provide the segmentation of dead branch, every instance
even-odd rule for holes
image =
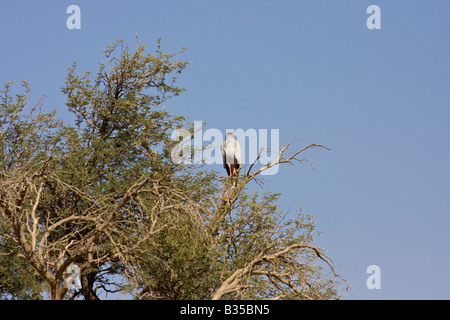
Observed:
[[[307,250],[315,253],[317,257],[329,266],[335,277],[342,278],[336,274],[332,265],[332,260],[319,249],[316,247],[306,244],[300,244],[296,243],[288,246],[278,251],[271,254],[265,254],[264,251],[260,252],[257,256],[243,267],[236,270],[223,282],[213,295],[212,300],[220,300],[225,294],[241,290],[245,284],[244,283],[245,277],[251,275],[262,275],[269,276],[272,282],[275,278],[280,282],[288,286],[295,293],[300,296],[302,296],[301,290],[298,289],[296,284],[292,281],[286,280],[285,276],[275,271],[270,271],[266,269],[259,269],[263,264],[272,262],[293,253],[297,250]],[[295,276],[295,274],[289,274],[289,278]],[[284,296],[286,295],[286,291],[282,290]]]

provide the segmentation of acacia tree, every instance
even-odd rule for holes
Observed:
[[[190,299],[275,298],[338,298],[338,284],[344,282],[334,271],[331,259],[314,245],[314,225],[310,219],[300,214],[295,219],[286,221],[276,202],[279,195],[267,193],[262,196],[247,193],[247,185],[258,179],[260,173],[274,165],[306,160],[297,157],[311,147],[326,148],[320,145],[310,145],[285,158],[286,146],[282,148],[277,161],[266,166],[232,179],[221,179],[218,173],[196,166],[174,164],[170,157],[172,148],[177,142],[171,140],[171,130],[185,126],[184,118],[167,113],[162,106],[166,100],[185,91],[175,85],[176,76],[187,66],[186,62],[176,58],[183,50],[174,54],[163,53],[159,42],[154,54],[146,53],[146,47],[139,43],[133,53],[123,41],[118,41],[104,51],[106,63],[101,65],[95,76],[88,72],[79,77],[76,64],[68,69],[66,82],[61,91],[67,96],[66,106],[74,116],[74,125],[68,125],[56,120],[56,112],[45,113],[41,111],[42,100],[35,107],[29,108],[29,85],[24,81],[24,91],[13,98],[9,82],[1,92],[0,117],[0,253],[0,295],[9,298],[42,298],[42,293],[48,291],[51,299],[73,299],[81,295],[86,299],[98,299],[98,289],[110,292],[127,290],[137,298]],[[81,269],[81,289],[69,290],[67,269],[75,264]]]

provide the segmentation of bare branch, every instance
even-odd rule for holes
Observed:
[[[214,300],[218,300],[228,293],[240,290],[243,288],[243,281],[245,277],[252,274],[255,275],[265,275],[271,277],[271,281],[274,278],[291,288],[293,292],[300,296],[303,295],[294,283],[285,279],[281,274],[275,271],[270,271],[256,268],[264,263],[269,263],[273,261],[277,261],[282,258],[298,249],[306,249],[315,253],[318,258],[326,263],[330,268],[335,276],[339,277],[334,271],[334,269],[331,264],[332,260],[319,249],[316,247],[306,244],[295,243],[271,254],[264,254],[264,251],[257,256],[243,267],[236,270],[228,277],[216,291],[212,298]],[[286,295],[284,291],[282,295]]]
[[[292,164],[293,161],[297,161],[301,163],[305,161],[307,161],[312,166],[311,162],[305,159],[299,159],[297,156],[308,149],[313,148],[322,148],[327,150],[331,150],[331,149],[325,146],[318,144],[311,144],[299,150],[289,157],[287,158],[284,157],[284,153],[287,149],[289,147],[289,143],[286,143],[281,149],[279,153],[276,161],[272,163],[269,163],[265,166],[257,170],[251,174],[249,174],[250,170],[247,174],[248,180],[250,180],[254,179],[257,175],[266,170],[274,166],[279,164],[286,163]],[[259,154],[258,159],[260,156]]]

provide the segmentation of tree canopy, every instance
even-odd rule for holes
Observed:
[[[66,98],[65,106],[75,119],[73,126],[58,120],[56,111],[43,112],[43,99],[31,107],[29,83],[22,81],[23,92],[13,94],[12,83],[4,84],[0,99],[0,299],[99,299],[99,292],[126,292],[136,299],[337,299],[348,284],[335,271],[332,260],[314,243],[317,232],[312,218],[300,212],[285,214],[278,204],[280,194],[249,192],[248,185],[258,179],[260,173],[274,165],[307,161],[298,157],[304,151],[314,148],[328,149],[321,145],[311,144],[286,157],[288,144],[282,148],[276,161],[258,169],[229,179],[201,165],[178,164],[171,161],[171,150],[177,142],[171,140],[171,132],[179,127],[193,130],[184,117],[170,114],[162,107],[165,101],[182,93],[185,89],[177,86],[176,80],[188,64],[179,57],[185,49],[175,53],[163,53],[159,40],[153,53],[138,42],[134,52],[120,39],[105,50],[105,63],[100,63],[97,73],[86,72],[80,76],[75,63],[68,70],[62,92]],[[68,267],[75,264],[80,268],[81,288],[72,288],[68,282]]]

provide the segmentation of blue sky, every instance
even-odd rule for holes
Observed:
[[[290,153],[313,142],[329,146],[333,151],[310,150],[304,154],[316,167],[315,171],[307,166],[283,166],[276,175],[267,177],[263,189],[282,193],[281,207],[294,213],[299,207],[314,217],[322,234],[317,241],[326,250],[337,266],[337,271],[349,281],[352,287],[345,299],[449,299],[450,269],[450,168],[450,59],[450,1],[383,1],[379,0],[303,1],[193,1],[0,1],[0,82],[14,81],[18,90],[20,80],[29,80],[33,91],[33,102],[46,95],[45,108],[56,108],[61,119],[68,118],[60,88],[64,85],[65,71],[76,60],[80,71],[95,71],[106,46],[121,38],[134,47],[136,31],[141,41],[152,48],[160,36],[164,50],[174,52],[184,46],[189,48],[181,57],[191,63],[178,82],[189,91],[166,104],[171,112],[206,122],[207,128],[230,129],[280,129],[280,144],[290,141]],[[66,8],[73,3],[81,8],[81,30],[68,30]],[[373,3],[381,8],[381,30],[368,30],[366,8]],[[366,268],[374,263],[381,268],[381,290],[368,290]]]

